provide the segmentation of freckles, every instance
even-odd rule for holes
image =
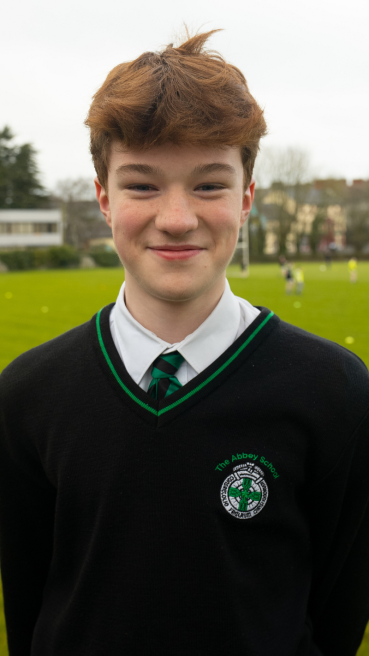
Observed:
[[[125,234],[134,236],[146,229],[148,225],[154,221],[157,213],[157,203],[145,201],[145,203],[137,202],[131,202],[121,209],[119,215],[119,221],[123,227]]]
[[[133,215],[126,215],[123,219],[121,223],[121,229],[122,233],[128,236],[134,234],[138,231],[139,227],[139,221],[137,220],[137,216]]]
[[[136,234],[142,230],[143,222],[138,212],[135,212],[131,207],[126,209],[121,209],[118,214],[114,217],[113,226],[113,231],[118,234],[125,236],[128,238],[132,237]]]
[[[210,222],[215,230],[224,231],[233,231],[235,226],[239,220],[236,212],[228,209],[228,211],[220,211],[213,214],[210,218]]]

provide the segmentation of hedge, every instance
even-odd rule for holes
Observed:
[[[113,267],[122,266],[119,258],[115,251],[109,251],[100,249],[94,249],[88,252],[81,253],[76,249],[67,245],[56,247],[52,247],[45,249],[34,249],[7,251],[0,252],[0,261],[7,266],[10,271],[46,268],[56,269],[57,268],[75,268],[79,266],[82,255],[88,255],[94,259],[97,266],[104,267]]]
[[[0,259],[11,271],[44,268],[65,268],[79,265],[80,256],[77,250],[69,246],[61,246],[57,247],[51,247],[47,249],[34,249],[7,251],[0,252]]]
[[[1,262],[7,266],[9,270],[21,270],[30,269],[34,268],[34,251],[10,251],[1,253],[0,254],[0,258]]]
[[[116,267],[122,265],[117,254],[115,251],[99,250],[92,250],[89,254],[96,262],[97,266],[104,267]]]

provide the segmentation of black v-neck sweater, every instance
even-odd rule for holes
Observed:
[[[264,307],[255,321],[210,367],[168,398],[158,403],[132,381],[118,355],[109,331],[109,305],[89,322],[19,357],[1,374],[0,493],[1,563],[10,656],[215,656],[233,653],[248,656],[355,656],[369,615],[369,381],[366,367],[356,356],[339,346],[282,322]]]

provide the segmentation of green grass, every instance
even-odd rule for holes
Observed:
[[[123,279],[123,268],[109,269],[19,272],[0,275],[0,370],[21,353],[87,320],[101,307],[115,299]],[[312,332],[333,340],[355,352],[369,365],[369,263],[359,263],[359,281],[355,284],[349,283],[346,263],[333,264],[332,268],[321,272],[319,263],[304,264],[305,288],[302,297],[285,295],[284,284],[277,265],[253,265],[248,278],[241,278],[238,267],[230,267],[228,273],[229,280],[234,293],[244,297],[254,304],[269,307],[283,319]],[[344,341],[349,336],[355,341],[349,345]]]
[[[324,271],[320,271],[321,263],[304,263],[303,268],[305,275],[305,286],[302,296],[286,295],[283,281],[278,265],[256,265],[251,267],[249,278],[242,278],[237,267],[230,267],[228,276],[233,292],[246,298],[254,305],[263,305],[271,309],[284,320],[307,330],[336,342],[356,353],[369,367],[369,262],[359,263],[359,275],[357,284],[349,283],[347,263],[334,264]],[[349,344],[345,341],[347,337],[353,338],[354,342]],[[231,277],[232,274],[239,277]],[[298,308],[295,304],[301,304]]]
[[[357,656],[368,656],[369,654],[369,624],[368,624],[362,643],[357,653]]]
[[[103,306],[115,300],[124,276],[123,268],[106,269],[55,271],[38,271],[0,274],[0,370],[21,353],[87,320]],[[331,268],[322,271],[320,263],[303,264],[305,276],[305,289],[301,296],[285,295],[284,282],[277,265],[255,265],[251,267],[249,278],[244,278],[237,267],[229,267],[228,278],[234,293],[245,298],[255,305],[263,305],[272,310],[284,320],[339,343],[357,354],[369,367],[369,263],[359,263],[359,275],[357,284],[349,284],[347,263],[333,263]],[[0,656],[7,656],[6,640],[2,608],[2,598],[0,593]],[[357,656],[369,656],[369,633],[368,631]],[[348,336],[354,340],[350,345],[345,341]]]
[[[115,300],[124,277],[123,268],[112,269],[40,271],[10,273],[0,275],[0,370],[21,353],[62,333],[86,321],[103,306]],[[10,299],[5,296],[11,294]]]

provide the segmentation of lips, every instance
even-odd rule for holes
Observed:
[[[199,254],[205,249],[200,247],[196,245],[189,245],[185,244],[183,245],[166,245],[151,247],[149,247],[151,251],[160,257],[167,260],[183,260],[188,259],[194,257]]]

